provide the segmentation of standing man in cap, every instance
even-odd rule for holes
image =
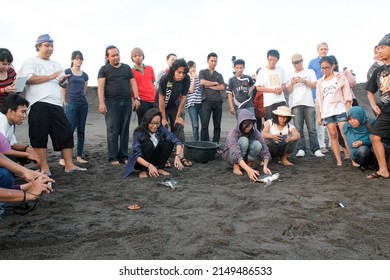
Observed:
[[[86,171],[86,169],[75,166],[72,160],[74,143],[73,140],[73,132],[64,111],[63,106],[61,87],[66,87],[68,75],[65,74],[61,65],[57,62],[50,59],[54,49],[53,41],[48,34],[42,34],[36,41],[35,48],[38,53],[37,57],[31,58],[25,61],[21,67],[21,75],[28,77],[26,89],[26,98],[30,104],[30,110],[28,116],[30,142],[40,159],[40,169],[42,173],[51,176],[47,160],[47,148],[48,136],[50,135],[53,145],[54,151],[62,151],[65,164],[65,173],[71,173],[78,171]]]
[[[390,165],[389,159],[386,160],[384,146],[382,141],[386,138],[387,142],[390,138],[390,32],[379,42],[378,47],[379,57],[385,63],[376,69],[367,84],[366,89],[368,92],[368,99],[373,110],[377,117],[376,121],[372,129],[370,138],[375,155],[379,166],[379,170],[366,177],[369,179],[378,178],[384,178],[389,179],[390,175],[389,171]],[[378,89],[380,92],[380,104],[376,105],[375,93]]]
[[[156,80],[153,68],[149,65],[145,65],[143,62],[145,58],[143,50],[137,47],[131,51],[131,60],[135,63],[132,69],[137,84],[140,101],[140,105],[136,111],[138,119],[138,125],[140,125],[142,118],[146,111],[154,107],[155,96],[156,94],[154,84]]]
[[[320,149],[317,137],[316,124],[316,115],[314,102],[311,89],[315,88],[317,79],[315,73],[312,69],[303,69],[303,59],[301,54],[294,54],[291,59],[295,71],[288,75],[288,85],[286,90],[289,95],[289,107],[292,108],[292,112],[294,115],[294,124],[299,132],[301,137],[297,144],[297,157],[301,157],[305,156],[306,144],[304,134],[304,121],[308,131],[310,147],[313,154],[317,157],[323,157],[324,155],[320,150]]]

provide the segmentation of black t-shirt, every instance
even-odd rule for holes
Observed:
[[[387,114],[390,114],[390,65],[382,65],[373,72],[373,74],[368,82],[366,86],[366,90],[372,93],[375,93],[379,88],[380,94],[380,102],[379,106],[381,109],[381,111]]]
[[[212,74],[211,73],[209,69],[204,69],[199,71],[199,79],[201,80],[203,79],[208,81],[217,82],[221,85],[222,84],[224,84],[223,76],[221,74],[214,70]],[[216,101],[223,102],[223,98],[220,91],[211,89],[210,88],[206,88],[202,86],[201,88],[202,100]]]
[[[181,96],[186,96],[189,90],[190,84],[190,78],[187,74],[182,80],[178,82],[173,80],[171,82],[169,75],[163,75],[160,80],[159,83],[159,94],[163,95],[165,100],[165,105],[166,109],[173,108],[171,107],[176,107],[179,105]]]
[[[251,91],[250,93],[250,87],[255,84],[253,80],[250,76],[246,75],[242,75],[241,77],[237,77],[235,76],[229,79],[229,82],[226,90],[228,94],[233,94],[234,101],[233,102],[235,106],[241,108],[239,109],[253,107],[253,102],[254,96]]]
[[[111,64],[107,64],[101,67],[98,74],[98,78],[105,78],[104,96],[106,99],[121,100],[131,100],[131,96],[130,79],[134,79],[134,76],[130,66],[122,63],[118,68],[113,67]]]

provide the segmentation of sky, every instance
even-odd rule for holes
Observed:
[[[305,68],[311,59],[317,57],[317,45],[321,42],[327,42],[329,46],[329,54],[337,57],[340,68],[345,67],[354,71],[358,82],[365,82],[367,71],[373,62],[373,48],[390,30],[388,21],[390,5],[386,0],[357,0],[351,1],[329,0],[325,1],[313,0],[294,1],[286,0],[273,1],[253,0],[171,0],[162,1],[150,0],[145,1],[123,0],[96,0],[92,1],[74,0],[61,1],[55,0],[14,0],[7,3],[7,9],[2,9],[0,20],[0,47],[8,48],[14,56],[14,68],[18,71],[24,60],[36,56],[35,41],[39,35],[47,33],[54,39],[55,50],[51,58],[61,63],[64,68],[69,68],[71,53],[75,50],[79,50],[85,55],[82,70],[90,76],[89,86],[97,86],[97,74],[100,68],[104,64],[105,50],[108,45],[115,45],[120,50],[121,62],[133,66],[130,56],[131,49],[138,46],[144,51],[145,59],[144,63],[153,67],[156,74],[166,67],[166,55],[174,52],[179,58],[196,61],[198,71],[207,67],[207,53],[214,52],[218,54],[218,64],[216,70],[222,74],[226,83],[232,75],[232,55],[245,60],[246,64],[245,74],[252,75],[258,68],[266,65],[266,54],[269,49],[277,49],[280,53],[279,66],[283,68],[287,74],[294,70],[291,63],[291,56],[295,53],[302,54]]]

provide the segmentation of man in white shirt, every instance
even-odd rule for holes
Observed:
[[[29,163],[31,160],[39,164],[39,158],[33,148],[28,145],[22,144],[17,142],[15,135],[15,125],[21,125],[26,117],[27,113],[27,109],[29,105],[28,101],[22,97],[18,95],[9,95],[4,101],[2,108],[1,106],[0,121],[0,131],[6,138],[11,147],[11,149],[2,153],[14,161],[22,165]]]
[[[258,72],[256,81],[255,85],[257,90],[263,92],[265,112],[265,120],[272,119],[272,111],[277,109],[278,106],[287,106],[286,100],[284,95],[284,91],[286,87],[287,78],[284,70],[280,67],[276,65],[279,60],[280,56],[279,51],[272,49],[267,52],[268,65],[264,67]]]
[[[301,137],[297,144],[297,157],[303,157],[306,153],[306,144],[304,134],[304,121],[308,131],[310,147],[313,154],[317,157],[323,157],[324,155],[320,150],[317,136],[315,115],[316,117],[315,106],[311,89],[316,87],[316,82],[317,80],[315,72],[311,69],[303,69],[303,57],[299,54],[294,54],[291,59],[295,71],[288,75],[289,82],[286,91],[289,95],[289,105],[294,116],[294,124],[299,132]]]

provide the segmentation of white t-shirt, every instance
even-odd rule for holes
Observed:
[[[263,67],[258,73],[255,85],[273,89],[280,88],[282,84],[287,82],[287,77],[284,70],[280,67],[276,66],[274,70],[270,70],[266,67]],[[267,92],[263,92],[264,102],[264,107],[268,107],[275,103],[286,101],[284,94],[278,95],[274,93]]]
[[[289,135],[291,132],[295,127],[295,126],[289,123],[284,126],[282,130],[279,130],[279,129],[276,123],[272,122],[274,121],[270,119],[266,121],[270,127],[270,134],[275,135]]]
[[[64,74],[62,66],[58,62],[51,60],[45,60],[35,57],[36,58],[31,58],[25,61],[21,67],[21,76],[27,76],[29,80],[33,74],[40,76],[46,76],[58,71],[62,71],[62,73],[55,79],[39,84],[30,85],[26,84],[26,98],[30,103],[30,107],[35,103],[39,101],[49,103],[54,105],[63,106],[61,88],[59,84],[60,79]]]
[[[13,125],[9,125],[7,118],[3,113],[0,113],[0,133],[2,133],[6,138],[8,142],[11,146],[16,143],[17,143],[16,138],[14,133],[15,131],[15,126]]]
[[[346,112],[346,108],[344,104],[340,102],[334,103],[329,102],[333,100],[332,95],[335,94],[337,84],[337,78],[335,77],[330,80],[324,80],[322,84],[323,98],[323,104],[322,108],[321,117],[324,118],[334,116]]]
[[[312,92],[311,88],[306,85],[302,83],[298,83],[293,86],[293,90],[289,95],[289,104],[290,108],[297,106],[301,106],[301,105],[305,106],[316,107],[313,99]],[[300,73],[293,72],[288,75],[288,86],[294,77],[299,77],[311,82],[316,82],[317,80],[315,72],[311,69],[303,69]]]

